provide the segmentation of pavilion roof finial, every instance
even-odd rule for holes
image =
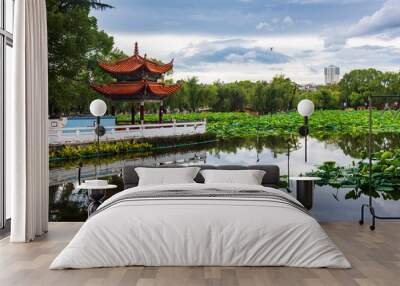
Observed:
[[[138,44],[139,43],[135,42],[135,46],[134,53],[135,56],[139,55],[139,51]]]

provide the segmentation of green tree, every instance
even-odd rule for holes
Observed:
[[[358,106],[361,102],[360,98],[363,98],[362,102],[365,102],[370,95],[380,95],[384,93],[385,89],[382,81],[383,77],[383,73],[375,69],[364,69],[362,70],[354,70],[349,73],[345,74],[339,84],[342,95],[341,100],[348,103],[352,106]]]
[[[96,57],[107,57],[113,53],[113,38],[109,36],[103,31],[98,30],[96,17],[89,16],[90,8],[97,9],[104,9],[112,7],[99,1],[59,0],[47,0],[48,43],[49,63],[49,111],[50,115],[57,116],[74,112],[87,112],[89,102],[98,95],[91,90],[89,84],[91,80],[95,79],[98,73],[94,73],[94,67],[93,62]]]
[[[249,102],[250,107],[254,110],[261,114],[263,114],[267,111],[269,91],[268,90],[268,86],[267,82],[259,81],[254,84],[254,90],[251,96],[251,98]]]
[[[84,8],[91,9],[89,8],[103,10],[109,8],[113,8],[112,6],[101,2],[102,1],[96,0],[59,0],[58,3],[58,9],[61,11],[66,11],[66,10],[79,7]]]
[[[314,92],[313,91],[312,98],[317,108],[324,109],[332,109],[339,108],[340,106],[340,92],[336,91],[332,91],[331,89],[324,87],[323,87]]]
[[[295,98],[296,84],[289,79],[282,75],[274,77],[269,86],[271,90],[271,108],[270,112],[274,112],[288,110],[292,109]]]
[[[224,101],[224,106],[226,110],[233,111],[243,111],[245,106],[245,102],[246,102],[244,93],[242,89],[240,87],[237,82],[235,83],[225,84],[221,87],[220,94],[222,97]]]
[[[203,103],[203,99],[204,93],[201,86],[198,82],[198,78],[196,77],[191,77],[182,87],[182,91],[185,95],[187,99],[187,107],[188,107],[190,111],[196,111],[196,109],[200,107]]]

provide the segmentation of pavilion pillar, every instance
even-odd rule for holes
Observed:
[[[140,119],[142,126],[144,123],[144,101],[141,101],[140,104]]]
[[[112,105],[111,110],[111,115],[114,116],[115,125],[119,124],[118,123],[117,116],[115,116],[116,114],[116,110],[114,105]]]
[[[163,123],[163,117],[164,109],[163,102],[161,99],[159,109],[159,122],[160,124]]]
[[[135,123],[135,114],[136,112],[135,107],[135,103],[132,103],[131,106],[131,125],[134,125]]]

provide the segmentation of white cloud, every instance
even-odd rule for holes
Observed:
[[[167,62],[169,62],[171,58],[171,54],[175,53],[185,47],[189,47],[205,41],[219,39],[215,36],[209,35],[190,35],[192,34],[185,35],[165,33],[153,34],[127,33],[108,33],[114,37],[115,46],[124,51],[126,54],[131,55],[134,50],[134,43],[138,42],[139,46],[139,50],[141,54],[147,53],[147,55],[161,60]]]
[[[214,41],[206,41],[191,45],[183,49],[174,55],[177,61],[177,68],[193,70],[193,67],[219,63],[255,63],[269,65],[280,64],[289,62],[291,58],[279,51],[275,51],[269,47],[256,45],[254,40],[234,39],[221,40]]]
[[[257,30],[268,29],[272,28],[271,27],[271,25],[267,22],[259,22],[256,27]]]
[[[255,51],[250,51],[243,54],[232,53],[224,57],[227,62],[236,63],[254,62],[257,60],[257,52]]]
[[[369,45],[363,45],[365,46],[360,46],[348,48],[345,48],[336,53],[337,60],[337,64],[346,68],[346,70],[355,69],[360,69],[373,67],[385,71],[397,71],[393,69],[394,63],[396,59],[400,59],[400,49],[395,47],[389,47]]]
[[[400,32],[400,0],[387,0],[381,8],[370,16],[366,16],[361,19],[355,24],[349,27],[340,27],[333,31],[327,31],[325,42],[325,46],[330,49],[339,49],[346,45],[348,40],[354,37],[358,37],[370,35],[385,34],[388,36],[392,35],[397,36],[397,33]]]
[[[275,18],[272,19],[272,23],[274,24],[278,24],[280,21],[280,19],[275,17]]]
[[[296,21],[290,16],[286,16],[282,18],[276,18],[278,17],[273,18],[270,22],[266,21],[259,22],[256,26],[257,31],[258,30],[265,30],[272,31],[285,28],[292,25],[296,22],[297,23],[307,24],[311,23],[307,20],[296,20]]]
[[[174,73],[174,77],[178,79],[181,78],[187,78],[192,76],[196,76],[203,82],[212,82],[219,80],[226,82],[231,82],[241,80],[249,80],[254,81],[263,80],[270,81],[274,76],[282,74],[300,83],[318,82],[318,83],[323,81],[323,69],[320,73],[316,73],[310,66],[304,66],[304,63],[300,61],[295,61],[290,63],[273,65],[273,66],[255,63],[221,63],[208,65],[199,70],[193,71],[185,70],[187,71],[176,70]]]
[[[147,53],[148,56],[158,58],[164,61],[168,61],[175,56],[175,65],[172,77],[176,80],[193,76],[197,76],[201,82],[212,82],[219,79],[227,82],[239,80],[271,80],[276,74],[283,74],[300,83],[324,83],[323,68],[331,63],[340,66],[342,74],[356,68],[365,68],[372,67],[383,70],[391,70],[398,71],[400,55],[400,38],[393,38],[387,39],[375,36],[354,37],[349,40],[346,46],[338,51],[325,50],[323,38],[316,35],[251,36],[243,38],[225,38],[212,35],[172,34],[159,34],[113,33],[116,46],[128,54],[132,54],[134,42],[138,41],[141,54]],[[205,51],[211,54],[218,50],[222,50],[228,46],[239,46],[247,49],[224,54],[224,60],[217,61],[204,58],[200,61],[193,61],[189,66],[185,64],[185,59]],[[264,56],[257,47],[267,52],[272,46],[274,52],[290,56],[290,61],[286,62],[269,63],[256,60],[258,56]]]
[[[287,25],[291,25],[295,22],[294,21],[290,16],[286,16],[282,21],[282,23]]]

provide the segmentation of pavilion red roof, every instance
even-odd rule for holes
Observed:
[[[107,72],[117,74],[125,74],[134,72],[139,70],[143,68],[148,70],[149,72],[159,74],[163,74],[167,72],[173,68],[173,60],[167,64],[161,65],[153,61],[149,60],[145,57],[140,56],[138,50],[138,46],[135,42],[135,53],[133,56],[117,61],[113,63],[97,63],[101,68]]]
[[[124,95],[133,96],[137,94],[147,92],[147,94],[152,94],[161,97],[166,97],[175,93],[181,88],[179,84],[166,85],[161,83],[150,82],[142,80],[135,82],[122,82],[106,84],[92,84],[91,87],[98,92],[106,96],[122,96]]]

